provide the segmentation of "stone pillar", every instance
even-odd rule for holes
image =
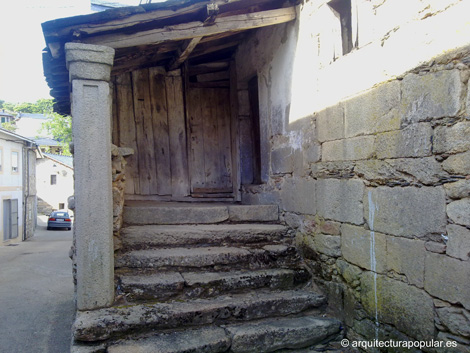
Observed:
[[[75,223],[74,232],[76,251],[75,257],[76,267],[76,297],[78,310],[87,310],[110,306],[114,299],[114,268],[112,186],[111,153],[111,93],[109,85],[110,75],[114,57],[114,49],[107,47],[75,43],[65,43],[66,60],[72,90],[71,99],[72,130],[74,150]]]

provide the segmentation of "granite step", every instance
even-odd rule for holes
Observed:
[[[112,344],[108,348],[108,353],[126,353],[130,352],[149,353],[175,353],[198,352],[208,352],[213,353],[226,352],[230,349],[230,353],[254,353],[275,352],[281,349],[296,349],[317,344],[339,333],[341,329],[341,323],[334,319],[307,316],[298,318],[286,318],[262,320],[254,323],[231,325],[220,327],[207,327],[202,329],[163,333],[159,333],[151,337]]]
[[[291,289],[306,282],[310,277],[309,273],[305,270],[301,269],[265,269],[267,270],[245,271],[215,272],[161,272],[154,274],[142,275],[144,274],[134,275],[125,274],[118,275],[120,293],[124,295],[128,300],[133,302],[149,300],[167,300],[171,298],[203,298],[212,297],[228,293],[239,293],[251,289],[267,288],[274,289]]]
[[[288,229],[284,226],[276,224],[207,224],[205,225],[153,225],[131,226],[123,228],[121,231],[122,244],[125,249],[141,249],[157,247],[199,246],[214,245],[243,244],[266,243],[274,241],[279,241],[288,237]]]
[[[206,224],[226,222],[275,222],[279,220],[279,213],[277,205],[252,205],[196,203],[157,202],[147,201],[127,201],[124,208],[123,219],[125,224],[132,225],[163,224]]]
[[[295,247],[278,244],[276,245],[266,245],[260,248],[236,247],[207,247],[185,248],[165,248],[138,250],[134,250],[118,254],[115,259],[115,268],[143,268],[154,269],[158,268],[167,269],[206,269],[210,268],[219,269],[226,267],[233,269],[245,268],[248,269],[256,269],[277,267],[292,266],[298,262],[298,254]]]
[[[75,341],[85,341],[92,342],[121,337],[126,334],[151,332],[157,330],[201,326],[214,324],[218,325],[267,318],[280,317],[303,312],[326,304],[326,298],[322,295],[310,291],[300,290],[274,291],[264,290],[258,290],[254,292],[230,295],[208,299],[196,299],[188,301],[178,301],[166,303],[146,304],[106,308],[90,311],[78,311],[72,330]]]

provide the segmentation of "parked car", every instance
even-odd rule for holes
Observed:
[[[53,211],[49,216],[47,226],[47,230],[50,230],[54,228],[66,228],[71,231],[72,222],[71,218],[68,213],[69,212],[61,211]]]

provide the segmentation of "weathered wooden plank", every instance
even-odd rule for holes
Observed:
[[[100,35],[83,39],[84,43],[104,45],[114,48],[121,48],[142,45],[155,44],[171,40],[183,40],[226,32],[231,32],[263,27],[288,22],[294,20],[296,17],[295,7],[290,7],[278,9],[225,17],[216,19],[213,25],[209,26],[205,26],[202,22],[198,21],[144,31],[132,34],[123,34],[115,33]]]
[[[128,194],[140,193],[140,184],[138,176],[138,151],[136,139],[136,134],[133,104],[133,97],[131,79],[130,73],[127,73],[117,76],[115,80],[116,100],[116,111],[119,127],[119,138],[120,146],[134,148],[134,154],[126,159],[127,163],[125,170],[126,180],[125,193]]]
[[[172,196],[177,197],[189,195],[189,185],[188,166],[187,153],[186,130],[182,84],[182,77],[167,76],[165,80],[166,86],[168,110],[169,133],[170,141],[170,152],[172,183]]]
[[[155,152],[157,180],[157,195],[171,195],[171,168],[170,153],[169,130],[168,117],[167,100],[165,80],[165,70],[162,68],[149,68],[150,94],[151,104],[152,110]]]
[[[204,139],[202,115],[201,98],[200,89],[188,89],[188,112],[189,126],[190,160],[189,158],[191,190],[194,193],[194,189],[203,187],[205,183],[204,164]]]
[[[132,79],[134,99],[134,110],[136,126],[136,133],[138,149],[139,170],[140,184],[140,194],[148,195],[157,193],[156,165],[155,160],[154,139],[149,82],[149,74],[148,69],[145,69],[132,72]]]
[[[186,61],[189,56],[193,51],[196,47],[202,38],[203,37],[197,37],[191,39],[187,41],[179,51],[179,55],[173,59],[171,63],[167,66],[169,70],[173,70],[179,67],[182,63]]]
[[[221,182],[220,177],[221,173],[219,159],[219,146],[217,114],[217,104],[216,95],[217,93],[215,89],[202,89],[203,110],[204,142],[205,164],[205,174],[206,178],[205,187],[221,187]]]
[[[230,99],[231,121],[231,130],[232,176],[233,185],[234,193],[234,199],[237,201],[241,201],[241,181],[240,158],[240,154],[239,152],[240,148],[239,131],[238,108],[238,96],[237,77],[235,61],[233,59],[230,64]]]
[[[229,65],[228,61],[222,61],[220,62],[216,62],[203,64],[192,66],[189,67],[188,76],[196,75],[205,73],[209,73],[226,69],[230,66]]]
[[[227,71],[219,71],[217,72],[209,73],[197,75],[197,81],[200,82],[208,82],[215,81],[228,80],[229,78],[229,72]]]
[[[119,120],[117,112],[117,101],[116,97],[117,93],[116,91],[115,76],[111,81],[110,88],[111,86],[112,106],[112,144],[117,145],[115,146],[120,146],[119,135]]]
[[[218,127],[219,137],[218,135],[219,145],[219,162],[221,173],[220,177],[222,184],[226,189],[230,189],[229,192],[233,192],[232,187],[232,167],[231,134],[231,116],[230,93],[229,89],[217,89],[218,97],[218,105],[217,103],[218,110],[217,115]]]
[[[190,88],[226,88],[230,87],[230,82],[228,81],[221,81],[217,82],[190,82],[189,85]]]
[[[73,32],[79,34],[81,33],[90,35],[106,31],[113,31],[128,28],[140,24],[168,19],[174,17],[196,13],[207,6],[208,1],[204,2],[200,2],[186,7],[176,9],[173,7],[169,9],[161,9],[157,11],[146,11],[142,8],[133,11],[139,12],[141,13],[131,14],[111,20],[109,20],[100,13],[93,15],[98,16],[100,15],[104,17],[102,21],[91,21],[81,24],[76,24],[69,26],[65,26],[58,31],[54,31],[46,26],[47,27],[43,29],[46,36],[66,36]],[[228,2],[225,0],[215,0],[214,2],[219,5],[223,5]],[[238,0],[230,0],[230,2],[240,1]]]

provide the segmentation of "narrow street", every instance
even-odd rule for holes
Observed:
[[[19,353],[64,353],[70,351],[70,330],[74,313],[72,271],[72,264],[68,255],[72,240],[72,231],[60,230],[46,231],[46,217],[41,216],[34,237],[26,242],[22,242],[15,246],[0,247],[0,352]]]

